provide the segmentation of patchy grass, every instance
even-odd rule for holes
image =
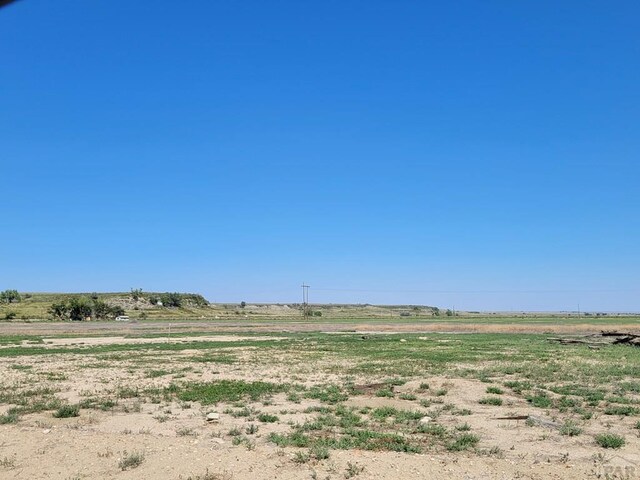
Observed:
[[[616,449],[620,448],[625,445],[626,441],[622,436],[616,434],[606,433],[596,435],[595,440],[598,445],[604,448],[611,449]]]
[[[80,410],[80,405],[62,405],[52,414],[56,418],[65,418],[78,417]]]
[[[583,429],[578,426],[575,422],[571,420],[567,420],[561,427],[559,431],[561,435],[570,436],[576,436],[582,433]]]
[[[262,413],[257,416],[258,420],[264,423],[273,423],[278,421],[279,420],[278,416],[270,414],[264,413]]]
[[[17,423],[19,419],[19,415],[16,413],[12,411],[10,411],[3,415],[0,415],[0,425],[5,424],[13,424]]]
[[[486,388],[486,393],[491,394],[495,394],[500,395],[504,393],[504,391],[500,388],[496,386],[490,386]]]
[[[450,442],[447,446],[447,450],[452,451],[462,451],[476,446],[480,440],[479,436],[474,434],[464,433]]]
[[[628,405],[612,405],[605,408],[604,413],[607,415],[630,416],[638,415],[640,412],[639,408]]]
[[[285,391],[289,388],[285,385],[258,381],[254,382],[248,382],[236,380],[221,380],[216,382],[204,383],[187,383],[183,385],[174,387],[174,389],[177,393],[178,398],[184,401],[194,401],[199,402],[204,405],[215,404],[222,402],[235,402],[245,398],[249,398],[255,401],[265,396]]]

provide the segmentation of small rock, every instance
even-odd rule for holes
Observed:
[[[211,412],[207,414],[206,420],[209,422],[219,422],[220,417],[219,413],[213,412]]]
[[[400,342],[405,342],[408,340],[404,339],[400,339]]]
[[[423,416],[419,421],[419,423],[423,424],[427,424],[431,422],[432,420],[432,418],[428,416]]]
[[[43,434],[47,434],[51,432],[51,430],[49,429],[44,429],[43,432]]]

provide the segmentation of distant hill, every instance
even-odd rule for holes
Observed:
[[[20,293],[20,302],[0,303],[0,320],[29,320],[34,321],[53,320],[51,313],[52,306],[70,302],[74,299],[86,302],[102,302],[111,307],[120,307],[132,320],[161,319],[177,319],[264,318],[289,318],[302,316],[302,306],[298,304],[239,304],[221,303],[211,304],[202,295],[191,293],[149,292],[133,290],[129,292],[97,293]],[[437,307],[405,305],[389,306],[334,304],[310,305],[310,314],[314,319],[329,318],[381,318],[404,317],[433,317],[441,312]]]

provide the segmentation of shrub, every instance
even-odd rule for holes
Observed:
[[[0,415],[0,425],[5,424],[12,424],[17,423],[17,422],[19,418],[18,414],[14,412],[9,412],[3,415]]]
[[[268,414],[264,413],[259,414],[257,419],[264,423],[273,423],[277,421],[278,421],[278,417],[275,415]]]
[[[481,399],[480,398],[479,403],[485,405],[490,405],[499,406],[503,404],[503,402],[501,398],[497,397],[485,397]]]
[[[583,430],[572,421],[571,420],[567,420],[560,429],[560,433],[563,435],[570,436],[576,436],[582,433]]]
[[[160,300],[165,307],[171,307],[176,308],[182,306],[182,296],[178,293],[166,293],[161,295]]]
[[[18,291],[16,290],[6,290],[1,292],[0,293],[0,303],[8,303],[6,304],[14,303],[18,303],[21,301],[21,297]]]
[[[477,435],[465,433],[452,442],[447,445],[447,449],[450,451],[462,451],[474,446],[478,443],[480,439]]]
[[[80,408],[79,405],[64,405],[59,407],[57,411],[53,413],[53,416],[57,418],[66,418],[75,417],[79,416],[79,412]]]
[[[89,317],[96,319],[101,319],[114,318],[125,313],[123,308],[119,306],[112,306],[101,300],[95,294],[95,298],[91,297],[74,297],[51,305],[48,311],[49,315],[55,320],[63,320],[82,321]]]
[[[606,433],[602,434],[596,435],[595,440],[598,445],[604,448],[610,448],[615,449],[620,448],[626,444],[625,440],[622,436],[615,434]]]
[[[144,454],[139,452],[132,452],[129,454],[125,451],[122,458],[119,462],[119,468],[124,471],[125,470],[135,468],[142,464],[144,460]]]

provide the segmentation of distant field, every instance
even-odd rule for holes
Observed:
[[[51,321],[49,310],[52,304],[74,297],[97,298],[109,304],[122,307],[131,319],[140,322],[176,322],[194,320],[218,321],[222,323],[236,323],[245,322],[249,325],[271,323],[298,323],[302,321],[301,305],[265,304],[198,304],[189,299],[190,294],[177,294],[185,297],[181,307],[157,306],[152,300],[161,298],[162,293],[144,292],[135,297],[129,292],[114,293],[70,293],[22,293],[22,302],[0,305],[0,323],[9,317],[16,321]],[[373,324],[421,325],[454,325],[470,323],[478,325],[548,325],[552,326],[585,325],[609,326],[618,324],[631,325],[640,324],[640,315],[617,315],[564,313],[552,314],[511,314],[467,312],[456,312],[455,316],[448,316],[445,308],[438,311],[435,307],[406,305],[392,306],[360,305],[330,305],[311,305],[312,316],[305,322],[310,325],[333,324],[343,325],[364,323]]]

